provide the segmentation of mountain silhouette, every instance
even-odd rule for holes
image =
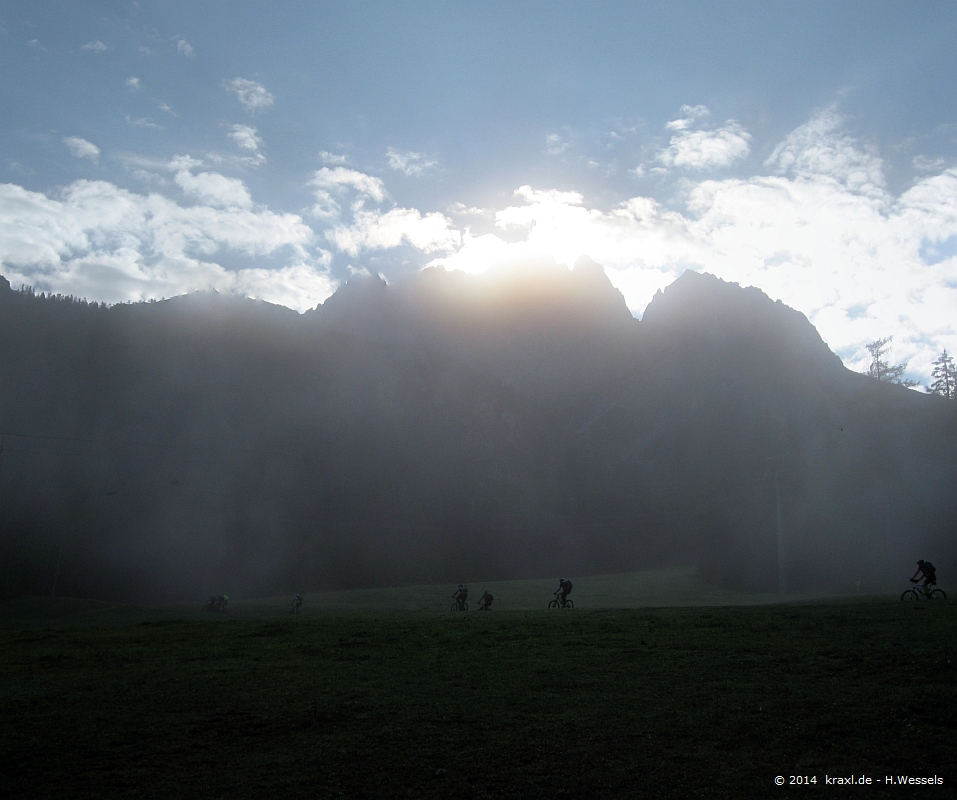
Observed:
[[[778,510],[785,537],[784,575],[791,590],[874,591],[898,585],[918,558],[931,558],[943,576],[956,567],[957,404],[849,372],[803,315],[755,290],[689,271],[656,296],[638,321],[599,265],[584,257],[572,269],[546,264],[475,276],[429,268],[391,286],[377,277],[356,277],[315,310],[301,314],[260,301],[205,291],[165,301],[107,307],[0,286],[0,547],[0,589],[6,596],[47,590],[59,559],[58,592],[110,598],[201,598],[213,591],[237,596],[310,589],[593,573],[692,564],[716,583],[745,590],[774,591],[779,581]]]

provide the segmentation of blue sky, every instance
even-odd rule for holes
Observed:
[[[957,6],[951,3],[478,3],[0,2],[0,272],[15,284],[115,303],[213,288],[247,294],[305,310],[357,273],[379,273],[391,281],[429,264],[477,273],[544,262],[569,265],[586,253],[603,265],[635,314],[684,269],[704,270],[762,290],[806,313],[849,366],[864,367],[867,341],[894,334],[896,360],[910,359],[911,376],[925,380],[940,349],[957,350],[957,52]]]

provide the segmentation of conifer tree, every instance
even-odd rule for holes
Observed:
[[[909,388],[917,385],[916,381],[902,378],[907,366],[906,361],[896,365],[889,364],[888,358],[891,350],[890,344],[894,336],[890,336],[865,345],[873,358],[866,374],[881,382],[898,384]]]
[[[957,397],[957,374],[953,360],[947,353],[946,348],[934,363],[934,368],[932,372],[933,382],[927,390],[930,393],[937,394],[950,399]]]

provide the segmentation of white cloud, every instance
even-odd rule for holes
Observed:
[[[188,58],[193,58],[195,55],[193,47],[183,38],[179,38],[176,43],[177,51],[184,56]]]
[[[47,48],[37,39],[32,39],[27,42],[27,45],[32,48],[38,50],[42,52],[48,52]]]
[[[419,176],[432,167],[437,165],[438,162],[434,160],[429,160],[425,154],[416,152],[399,153],[394,148],[388,147],[387,154],[390,167],[395,170],[400,171],[409,176]]]
[[[240,149],[257,154],[263,141],[257,134],[257,129],[247,125],[236,124],[230,126],[228,135],[236,144]]]
[[[192,170],[197,168],[203,166],[203,161],[194,158],[188,155],[174,155],[172,159],[167,163],[161,162],[157,162],[170,171],[177,172],[183,170]],[[139,160],[142,164],[142,159]]]
[[[328,253],[321,252],[320,266],[302,263],[274,270],[251,268],[237,271],[233,291],[246,296],[289,307],[301,312],[314,308],[335,292],[336,285],[324,267],[330,260]]]
[[[355,257],[364,251],[388,249],[408,245],[426,253],[449,252],[461,244],[461,233],[453,227],[451,220],[437,212],[422,214],[419,210],[397,207],[384,212],[378,209],[370,210],[365,207],[366,202],[383,203],[388,195],[381,179],[349,168],[339,166],[334,168],[324,167],[315,172],[311,182],[317,202],[312,211],[313,215],[331,226],[326,232],[326,237],[339,251]],[[339,199],[352,199],[348,209],[352,217],[351,223],[343,221]]]
[[[459,202],[454,202],[450,208],[450,212],[457,215],[488,217],[493,216],[492,210],[476,207],[471,207]]]
[[[159,130],[163,127],[146,118],[132,118],[127,114],[126,119],[127,123],[135,126]]]
[[[559,134],[555,133],[551,133],[546,136],[546,141],[545,150],[547,154],[555,156],[564,152],[572,146],[571,142],[567,140],[563,140]]]
[[[328,168],[324,167],[315,172],[310,183],[313,187],[317,202],[311,211],[315,216],[320,218],[339,217],[340,206],[334,197],[348,191],[356,192],[359,196],[357,203],[360,208],[365,198],[381,203],[386,197],[385,187],[381,179],[344,167]]]
[[[237,124],[230,126],[227,134],[240,149],[247,154],[238,160],[245,166],[257,167],[266,163],[266,159],[259,149],[262,144],[262,139],[258,135],[256,128],[246,125]]]
[[[172,296],[203,288],[245,293],[303,310],[323,300],[334,288],[327,271],[329,253],[315,247],[313,231],[296,215],[253,209],[234,203],[225,208],[208,205],[185,207],[159,194],[135,194],[103,181],[78,181],[66,187],[56,199],[9,184],[0,184],[0,271],[15,285],[29,284],[42,291],[69,294],[107,302],[121,302]],[[272,270],[263,268],[228,270],[214,260],[216,254],[232,252],[251,257],[290,255],[285,263]],[[198,195],[235,192],[234,184],[212,182],[201,173],[189,187]]]
[[[799,127],[775,148],[765,165],[779,174],[788,174],[799,177],[825,176],[839,181],[855,192],[877,197],[883,196],[886,183],[883,172],[883,161],[878,155],[875,147],[864,145],[844,131],[845,119],[832,105],[818,113],[807,123]]]
[[[450,220],[440,213],[434,212],[423,215],[416,209],[395,208],[387,212],[358,210],[353,225],[339,225],[327,234],[327,238],[334,243],[337,249],[355,257],[363,250],[376,250],[394,248],[406,243],[423,252],[448,252],[458,247],[461,241],[461,233],[453,228]]]
[[[324,150],[319,152],[319,157],[323,164],[336,166],[337,165],[345,165],[349,162],[347,156],[336,154]]]
[[[274,100],[273,95],[257,82],[237,77],[225,83],[225,88],[236,96],[243,107],[250,112],[260,111],[273,105]]]
[[[691,130],[691,126],[698,120],[708,115],[708,109],[703,106],[682,106],[681,111],[685,116],[668,123],[666,127],[676,132],[670,140],[668,147],[659,154],[657,160],[669,167],[674,167],[698,170],[727,167],[749,155],[751,135],[735,120],[728,120],[725,125],[712,130]]]
[[[229,131],[226,135],[246,154],[238,159],[239,163],[248,167],[259,167],[266,163],[266,157],[258,151],[263,142],[256,129],[248,125],[229,125]]]
[[[218,173],[210,172],[202,172],[196,175],[186,170],[182,170],[176,173],[174,180],[184,193],[211,205],[225,207],[252,208],[252,198],[244,183],[238,179],[226,177]]]
[[[863,369],[868,359],[864,344],[886,335],[895,335],[895,359],[910,359],[911,375],[927,379],[931,362],[943,347],[957,352],[957,255],[925,261],[921,254],[957,237],[957,168],[920,180],[899,198],[886,193],[878,155],[849,136],[828,110],[788,136],[768,163],[786,174],[739,179],[707,180],[691,186],[685,210],[665,209],[649,197],[634,197],[609,210],[589,207],[579,193],[520,189],[515,193],[522,202],[498,211],[495,224],[502,230],[524,230],[521,238],[463,233],[460,248],[430,263],[473,272],[528,261],[550,260],[570,265],[585,253],[604,265],[613,283],[622,291],[631,310],[641,313],[657,289],[663,288],[687,268],[711,272],[726,280],[755,286],[806,314],[832,348],[853,368]],[[954,249],[939,248],[945,256]]]
[[[63,138],[64,143],[74,157],[81,158],[87,158],[95,162],[98,160],[101,151],[97,146],[90,142],[79,137],[71,137]]]
[[[670,130],[680,131],[687,130],[693,123],[702,118],[710,115],[709,109],[703,105],[689,106],[691,105],[683,105],[680,110],[680,113],[685,115],[684,117],[671,121],[665,125]]]
[[[159,105],[160,110],[172,116],[178,116],[171,106],[164,102]]]
[[[163,187],[167,186],[169,182],[162,176],[148,170],[137,168],[133,168],[129,171],[135,179],[154,187]]]
[[[107,46],[102,42],[97,40],[95,41],[91,41],[81,46],[82,51],[83,50],[95,52],[102,52],[107,50]]]
[[[140,79],[137,77],[131,77],[125,81],[125,85],[131,89],[137,92],[141,88]]]

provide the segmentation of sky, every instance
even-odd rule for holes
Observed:
[[[303,311],[315,306],[355,275],[379,274],[390,283],[429,265],[478,273],[545,263],[570,266],[583,254],[602,264],[635,316],[685,269],[703,271],[761,290],[804,313],[849,368],[866,369],[866,343],[893,335],[893,362],[908,361],[908,376],[926,384],[940,351],[957,351],[957,5],[950,2],[621,2],[148,2],[0,2],[0,272],[14,285],[114,304],[211,289],[248,295]]]

